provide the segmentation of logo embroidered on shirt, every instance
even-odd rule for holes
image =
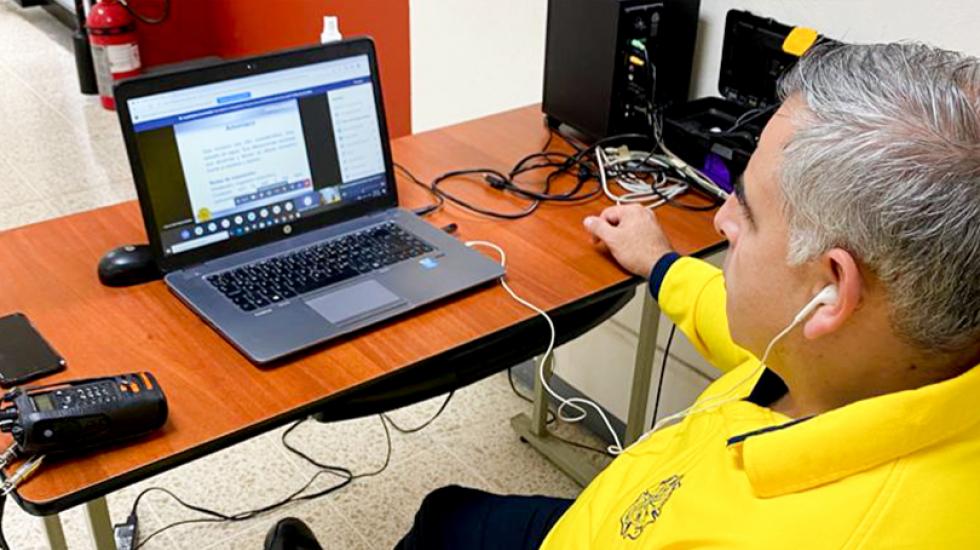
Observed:
[[[661,514],[663,507],[676,489],[680,487],[683,476],[675,475],[661,481],[655,490],[651,489],[645,490],[631,505],[621,519],[621,537],[636,540],[642,533],[646,526],[654,523]]]

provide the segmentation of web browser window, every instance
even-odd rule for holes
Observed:
[[[387,185],[379,119],[368,57],[362,55],[131,99],[127,102],[140,158],[165,255],[172,255],[274,227],[345,205],[384,195]]]

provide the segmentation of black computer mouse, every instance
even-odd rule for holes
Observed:
[[[98,274],[100,282],[106,286],[117,287],[129,286],[142,283],[161,278],[162,274],[156,264],[149,246],[145,244],[141,245],[127,245],[111,250],[98,263]]]

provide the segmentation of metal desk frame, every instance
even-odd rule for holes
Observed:
[[[511,420],[512,427],[520,436],[558,468],[584,487],[599,473],[599,469],[572,448],[550,435],[546,427],[548,408],[548,398],[539,376],[535,372],[534,401],[531,415],[521,414],[514,416]],[[648,292],[644,292],[641,322],[636,352],[627,421],[623,445],[628,446],[641,437],[647,427],[646,421],[651,383],[653,374],[660,310],[657,303]],[[553,370],[553,359],[549,356],[542,366],[540,358],[536,367],[545,369],[545,374],[550,380]]]

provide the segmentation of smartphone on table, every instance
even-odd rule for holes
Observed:
[[[0,387],[12,387],[63,370],[67,363],[42,336],[23,313],[15,313],[0,317]]]

